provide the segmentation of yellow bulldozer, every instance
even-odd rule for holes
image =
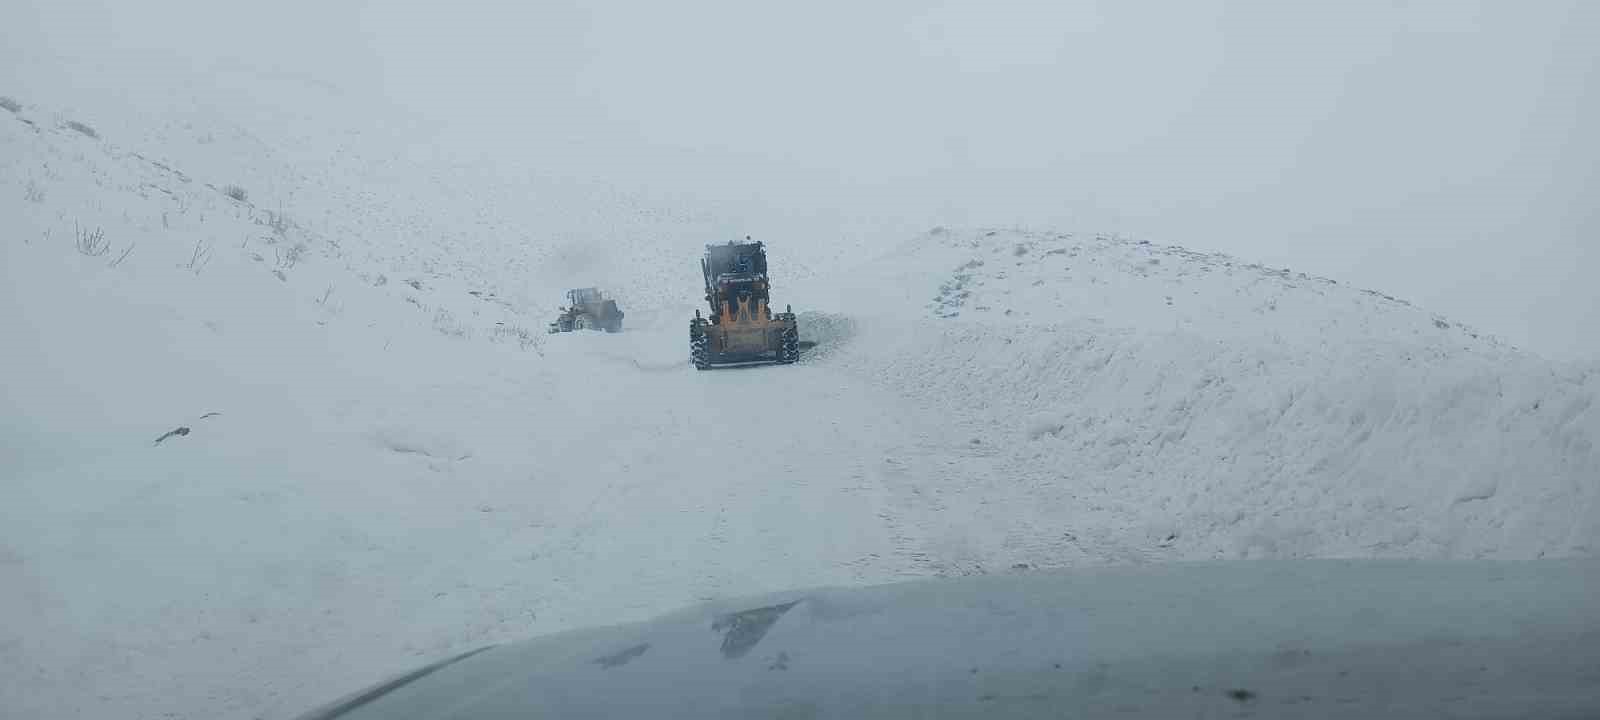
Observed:
[[[691,363],[700,371],[718,365],[769,362],[791,364],[799,359],[798,327],[794,313],[786,305],[785,312],[773,313],[770,304],[770,286],[764,244],[746,237],[746,241],[707,245],[701,264],[705,285],[705,299],[711,309],[708,318],[697,309],[689,327]]]

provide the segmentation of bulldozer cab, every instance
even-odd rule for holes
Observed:
[[[708,245],[702,263],[707,299],[713,316],[724,313],[724,303],[738,304],[746,303],[753,307],[768,300],[767,266],[765,249],[762,242],[731,242],[721,245]]]
[[[703,263],[708,285],[726,276],[765,276],[767,271],[764,246],[761,242],[731,243],[723,245],[708,245]]]
[[[569,289],[566,294],[570,304],[562,308],[560,314],[555,322],[551,323],[549,332],[568,332],[581,329],[599,329],[608,332],[620,332],[624,315],[614,299],[609,299],[596,287]]]
[[[576,307],[599,302],[601,299],[601,292],[596,288],[587,288],[571,289],[566,293],[572,306]]]
[[[728,245],[711,245],[706,247],[706,260],[710,267],[710,274],[715,278],[725,275],[766,275],[766,248],[760,243],[728,243]]]

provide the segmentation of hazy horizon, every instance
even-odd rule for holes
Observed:
[[[415,114],[417,139],[440,153],[655,191],[726,214],[756,235],[808,216],[815,227],[854,223],[895,232],[944,224],[1027,226],[1124,233],[1156,242],[1224,252],[1387,292],[1555,359],[1600,357],[1600,255],[1592,177],[1596,163],[1594,76],[1600,7],[1572,0],[1536,4],[1424,1],[1288,6],[1269,2],[1007,3],[824,3],[767,8],[721,0],[668,7],[642,2],[542,3],[533,8],[477,1],[432,5],[302,1],[239,7],[185,0],[139,4],[71,0],[14,4],[2,10],[10,53],[69,46],[76,57],[162,52],[200,64],[221,61],[297,73]]]

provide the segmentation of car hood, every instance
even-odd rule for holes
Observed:
[[[1318,561],[1195,563],[928,580],[865,588],[804,590],[700,605],[644,623],[572,631],[475,651],[420,669],[307,715],[303,719],[739,717],[790,718],[1015,718],[1048,716],[1217,717],[1588,717],[1600,716],[1600,561]]]

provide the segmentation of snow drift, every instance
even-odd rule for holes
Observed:
[[[861,350],[855,362],[930,412],[969,427],[985,444],[999,448],[985,474],[1030,489],[1016,506],[984,489],[997,521],[1086,507],[1106,509],[1130,530],[1159,536],[1142,550],[1164,557],[1541,557],[1591,554],[1600,538],[1600,410],[1600,371],[1557,366],[1388,296],[1285,270],[1108,236],[989,230],[969,235],[938,231],[896,250],[882,262],[895,269],[869,284],[900,289],[900,303],[924,302],[916,332],[885,332],[886,341]]]

